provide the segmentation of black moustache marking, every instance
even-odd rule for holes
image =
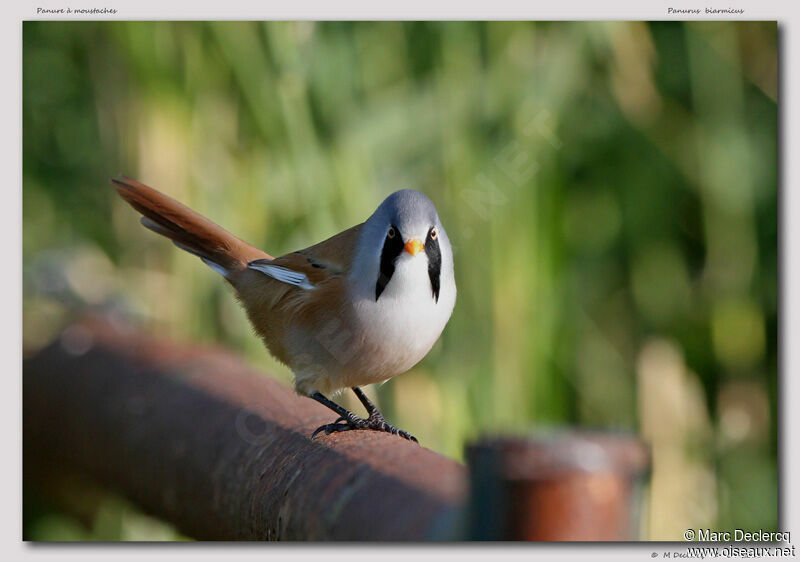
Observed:
[[[398,228],[393,226],[395,233],[393,239],[386,236],[380,259],[380,270],[375,289],[375,300],[377,301],[383,291],[393,275],[395,268],[395,262],[403,250],[404,246],[401,234]]]
[[[438,237],[435,239],[431,237],[432,229],[428,234],[425,244],[425,251],[428,258],[428,272],[431,284],[432,293],[436,302],[438,302],[440,287],[441,259],[441,254]]]

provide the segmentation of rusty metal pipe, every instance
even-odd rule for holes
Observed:
[[[80,472],[123,494],[148,512],[168,521],[190,537],[213,540],[435,540],[462,537],[458,522],[467,489],[464,466],[409,441],[377,432],[349,432],[308,439],[315,427],[331,420],[332,413],[313,401],[299,397],[279,383],[255,372],[227,352],[199,347],[182,347],[147,338],[96,320],[69,327],[55,343],[23,362],[23,447],[25,472]]]
[[[470,471],[470,499],[467,513],[467,473],[462,465],[408,441],[377,432],[348,432],[308,439],[314,428],[332,418],[328,409],[253,371],[227,351],[165,343],[95,319],[71,326],[52,345],[23,362],[23,449],[25,474],[83,474],[123,494],[149,512],[176,525],[184,533],[197,539],[242,540],[280,539],[285,540],[637,540],[639,496],[648,466],[648,451],[633,437],[606,433],[566,432],[522,438],[487,438],[467,448]]]
[[[471,538],[481,540],[562,541],[624,541],[639,540],[639,519],[641,494],[649,466],[648,449],[633,436],[621,434],[579,431],[559,431],[526,437],[487,438],[467,448],[471,480],[471,506],[468,526]]]

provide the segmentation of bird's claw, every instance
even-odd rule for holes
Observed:
[[[343,418],[340,418],[334,422],[329,424],[325,424],[317,428],[312,434],[311,439],[313,439],[316,435],[322,431],[324,431],[326,435],[330,435],[331,433],[353,429],[354,428],[346,423],[337,423]]]
[[[324,431],[326,435],[330,435],[331,433],[352,430],[368,429],[390,433],[418,443],[418,440],[412,435],[407,432],[389,424],[380,413],[375,414],[373,413],[366,420],[358,417],[346,418],[345,416],[341,416],[332,423],[323,425],[317,428],[311,436],[312,440],[319,432]]]
[[[378,413],[377,415],[371,415],[367,420],[367,427],[374,430],[387,432],[393,434],[398,435],[410,441],[419,442],[413,435],[390,424],[384,419],[382,415]]]

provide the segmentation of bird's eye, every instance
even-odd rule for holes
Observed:
[[[393,228],[395,227],[390,227],[387,233],[387,237],[391,239],[395,237],[396,235],[396,230]]]
[[[429,233],[430,238],[433,240],[434,240],[437,238],[438,234],[436,227],[432,227]]]

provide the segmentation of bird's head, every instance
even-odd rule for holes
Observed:
[[[453,270],[452,249],[435,207],[428,197],[418,191],[407,189],[391,193],[366,222],[360,237],[355,266],[358,275],[370,278],[376,302],[383,296],[396,295],[418,288],[418,284],[427,284],[430,289],[429,293],[434,302],[438,301],[442,285],[442,275],[452,280]]]

